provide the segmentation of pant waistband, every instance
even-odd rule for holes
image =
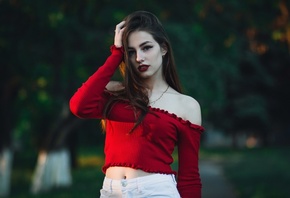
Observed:
[[[112,187],[118,187],[123,186],[123,187],[127,186],[136,185],[144,185],[148,183],[157,183],[165,181],[169,181],[171,180],[175,183],[176,183],[175,176],[172,174],[151,174],[153,175],[144,176],[130,179],[126,179],[116,180],[105,177],[104,180],[104,185],[109,185]]]

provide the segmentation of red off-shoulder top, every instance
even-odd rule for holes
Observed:
[[[133,110],[128,103],[122,101],[115,103],[109,115],[106,119],[106,135],[104,153],[105,151],[105,163],[103,167],[104,174],[110,166],[117,166],[130,167],[152,173],[173,174],[177,174],[170,168],[173,161],[172,154],[176,145],[178,148],[178,160],[177,187],[182,198],[201,198],[201,182],[198,167],[198,156],[200,141],[200,136],[204,129],[202,126],[196,125],[188,121],[183,119],[172,113],[158,108],[149,107],[149,111],[140,125],[131,133],[129,132],[133,127],[136,120]],[[112,95],[105,91],[105,86],[107,85],[123,58],[123,50],[112,45],[111,50],[111,54],[106,61],[76,92],[72,97],[70,101],[70,108],[73,114],[81,118],[103,118],[103,109],[105,104]]]

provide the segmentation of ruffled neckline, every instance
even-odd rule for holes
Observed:
[[[159,112],[167,115],[177,120],[181,123],[190,127],[191,128],[193,128],[200,131],[201,132],[203,132],[205,130],[204,127],[197,124],[195,124],[178,116],[175,114],[163,109],[155,107],[149,106],[149,109],[155,112]]]

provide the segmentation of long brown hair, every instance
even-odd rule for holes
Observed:
[[[125,28],[122,40],[124,48],[124,64],[119,65],[124,78],[124,85],[125,89],[117,94],[108,102],[104,112],[105,117],[108,116],[112,107],[113,103],[119,100],[123,100],[128,101],[134,110],[135,111],[136,119],[135,127],[133,129],[141,123],[144,117],[148,112],[148,108],[149,100],[146,88],[129,58],[128,47],[128,40],[129,36],[132,32],[139,31],[145,31],[152,35],[153,39],[162,47],[164,47],[167,51],[163,58],[162,68],[162,72],[165,79],[169,86],[176,90],[176,91],[181,92],[181,87],[180,82],[177,75],[175,63],[171,46],[167,35],[161,23],[155,15],[149,12],[145,11],[137,11],[125,17]]]

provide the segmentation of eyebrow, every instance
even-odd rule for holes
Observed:
[[[141,47],[149,43],[153,43],[150,41],[146,41],[142,43],[138,46]],[[132,47],[127,47],[130,49],[135,49]]]

